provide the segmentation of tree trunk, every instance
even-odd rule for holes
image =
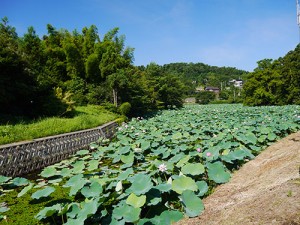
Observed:
[[[117,98],[117,90],[115,89],[113,89],[113,94],[114,104],[117,108],[118,105]]]

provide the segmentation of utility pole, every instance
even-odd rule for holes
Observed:
[[[299,28],[299,44],[300,42],[300,9],[299,0],[296,0],[297,14],[297,24]]]

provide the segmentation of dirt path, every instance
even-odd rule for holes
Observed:
[[[265,225],[269,224],[292,225],[300,224],[300,132],[297,132],[277,142],[269,147],[253,160],[245,164],[241,169],[234,173],[229,183],[219,186],[212,195],[204,199],[205,210],[203,214],[196,218],[182,220],[176,225],[193,225],[200,224],[209,225],[213,224],[222,225],[242,225],[253,224]]]

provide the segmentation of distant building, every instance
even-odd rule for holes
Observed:
[[[206,91],[210,91],[213,92],[217,94],[219,94],[220,90],[218,87],[214,87],[208,86],[207,88],[206,86],[204,90]]]
[[[243,84],[243,81],[241,80],[236,80],[234,79],[228,82],[231,83],[234,87],[241,88],[242,88]]]
[[[196,88],[196,92],[199,92],[204,91],[204,87],[200,86],[199,86],[197,87]]]

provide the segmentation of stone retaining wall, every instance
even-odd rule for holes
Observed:
[[[35,139],[31,141],[20,142],[11,144],[3,145],[0,146],[0,175],[9,176],[13,177],[23,175],[55,163],[67,158],[79,150],[88,147],[91,142],[97,141],[101,138],[111,138],[115,133],[118,125],[114,122],[111,122],[104,125],[91,129],[57,135],[44,138]]]

